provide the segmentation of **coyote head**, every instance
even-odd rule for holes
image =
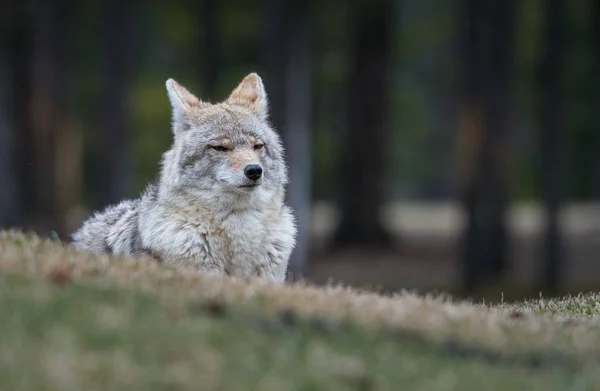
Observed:
[[[261,78],[256,73],[251,73],[243,79],[226,100],[214,104],[202,101],[172,79],[167,80],[166,86],[172,109],[172,128],[174,135],[173,147],[164,156],[161,181],[161,192],[166,192],[169,197],[188,194],[206,202],[208,198],[256,198],[276,194],[283,195],[283,189],[287,181],[287,170],[283,156],[283,148],[279,137],[269,124],[267,97]]]

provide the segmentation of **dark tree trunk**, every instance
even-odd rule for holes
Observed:
[[[488,3],[490,19],[489,30],[485,32],[489,37],[488,51],[485,57],[488,73],[484,87],[485,123],[487,134],[485,138],[484,152],[482,164],[484,175],[482,179],[484,199],[489,203],[484,234],[489,238],[482,258],[488,260],[488,264],[486,276],[492,278],[500,278],[507,268],[507,257],[508,235],[505,223],[506,210],[508,205],[507,172],[508,135],[510,108],[511,67],[513,56],[513,40],[515,4],[514,0],[506,0],[500,2]]]
[[[309,249],[311,190],[310,118],[311,98],[310,94],[311,76],[311,53],[312,49],[310,32],[311,2],[288,4],[276,1],[266,1],[265,6],[265,33],[264,40],[266,66],[265,81],[270,104],[271,121],[282,134],[286,149],[286,156],[289,166],[290,183],[287,189],[286,199],[294,212],[298,229],[297,242],[288,267],[288,275],[290,279],[302,279],[308,259]]]
[[[600,75],[600,1],[591,1],[592,13],[593,35],[592,39],[594,51],[592,55],[594,60],[594,67],[592,73],[594,75],[595,81],[590,83],[593,99],[591,103],[591,110],[597,112],[600,108],[600,81],[597,76]],[[593,181],[593,197],[600,200],[600,154],[596,153]],[[596,134],[596,151],[600,150],[600,116],[596,115],[594,118],[595,120],[593,124]]]
[[[201,37],[200,44],[199,59],[201,66],[202,78],[202,96],[209,100],[215,100],[217,92],[218,71],[220,54],[220,41],[219,20],[220,8],[218,0],[203,0],[199,2],[200,10],[200,27]]]
[[[289,170],[290,182],[287,193],[289,204],[295,213],[298,230],[295,248],[289,263],[288,270],[292,278],[302,278],[308,259],[309,249],[311,199],[311,153],[310,149],[311,105],[311,55],[310,10],[307,3],[299,3],[291,11],[294,17],[288,24],[289,36],[288,48],[285,87],[286,91],[284,137],[287,149],[287,159],[289,163]]]
[[[1,42],[0,45],[0,183],[3,183],[0,187],[0,227],[4,228],[9,227],[17,223],[20,207],[19,190],[16,166],[16,158],[17,132],[12,97],[10,93],[13,89],[12,80],[12,74],[5,42]],[[5,36],[0,39],[7,38]]]
[[[385,131],[388,108],[389,67],[391,48],[392,1],[388,0],[366,1],[362,0],[354,3],[354,21],[351,25],[356,27],[350,59],[352,63],[348,81],[347,121],[348,135],[341,142],[343,150],[340,173],[341,181],[341,222],[333,241],[336,246],[359,246],[378,247],[390,245],[390,238],[380,222],[380,209],[384,203],[383,185],[386,173],[385,164]]]
[[[476,212],[479,189],[477,181],[480,168],[477,161],[482,152],[483,124],[482,125],[483,110],[481,106],[481,94],[478,86],[483,77],[483,69],[481,65],[482,49],[481,37],[475,22],[482,14],[480,1],[475,0],[462,0],[461,5],[461,23],[462,28],[460,40],[461,46],[463,88],[462,95],[461,121],[458,135],[461,182],[460,187],[461,196],[467,218],[463,241],[463,250],[460,256],[463,263],[463,283],[467,291],[473,291],[482,274],[480,258],[481,230]]]
[[[21,207],[21,192],[17,168],[18,137],[19,133],[15,98],[16,88],[16,72],[14,59],[17,54],[15,46],[18,42],[20,31],[14,20],[2,19],[2,33],[0,37],[0,184],[0,228],[12,227],[19,222]],[[7,3],[4,8],[7,16],[16,14],[15,4]]]
[[[286,79],[287,53],[287,43],[289,39],[288,23],[286,2],[275,0],[263,0],[263,17],[264,23],[263,38],[264,74],[263,79],[268,96],[269,104],[269,113],[270,121],[278,131],[282,131],[285,124],[285,107],[284,103],[286,94],[285,83]]]
[[[13,104],[13,118],[15,129],[15,145],[16,151],[14,156],[18,190],[16,191],[19,199],[19,207],[14,211],[18,214],[17,223],[18,227],[22,229],[30,228],[31,219],[35,206],[35,187],[33,181],[36,168],[31,162],[31,158],[28,154],[32,143],[29,107],[31,95],[32,53],[33,33],[29,27],[32,20],[32,14],[30,4],[21,8],[16,13],[11,15],[10,53],[11,53],[10,61],[12,81],[12,89],[9,93]],[[18,8],[16,0],[14,8]]]
[[[34,2],[33,13],[33,24],[32,87],[30,120],[31,138],[26,156],[35,169],[33,170],[34,202],[31,211],[33,215],[33,228],[41,232],[55,231],[62,236],[66,235],[72,228],[69,223],[69,214],[81,192],[77,182],[79,163],[77,150],[78,146],[73,127],[67,122],[68,88],[68,44],[70,36],[68,29],[70,19],[68,14],[73,6],[67,2],[53,3],[39,0]]]
[[[95,183],[96,209],[119,201],[127,195],[131,181],[131,165],[129,159],[129,117],[128,98],[131,62],[130,55],[132,48],[132,28],[131,5],[130,1],[110,0],[104,3],[104,10],[102,29],[100,36],[102,37],[101,50],[102,87],[98,116],[98,136],[99,146],[97,164],[98,179]]]
[[[539,73],[541,152],[541,175],[542,195],[546,210],[546,228],[544,238],[544,247],[542,253],[543,277],[543,287],[546,293],[555,292],[559,285],[562,271],[562,261],[563,249],[558,217],[563,196],[564,156],[562,131],[563,123],[563,103],[562,78],[565,50],[565,26],[566,0],[547,0],[545,9],[546,15],[545,53],[541,59]]]
[[[512,58],[512,39],[515,6],[512,0],[501,2],[481,2],[474,0],[464,0],[462,4],[462,44],[464,96],[460,135],[460,149],[462,168],[462,198],[467,216],[467,223],[464,235],[462,256],[464,289],[472,293],[485,278],[499,278],[506,268],[507,232],[505,222],[505,213],[507,206],[506,170],[507,136],[509,111],[510,69]]]

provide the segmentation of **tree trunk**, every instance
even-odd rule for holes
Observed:
[[[476,213],[477,201],[479,197],[479,186],[477,182],[481,167],[477,164],[482,152],[483,125],[482,121],[483,113],[479,86],[483,71],[480,61],[482,48],[481,37],[475,22],[482,14],[480,1],[475,0],[462,0],[461,5],[461,23],[462,29],[460,34],[463,86],[463,91],[458,138],[458,149],[460,170],[460,196],[463,203],[467,218],[462,244],[463,248],[460,254],[463,268],[463,282],[465,290],[469,292],[474,290],[482,275],[480,255],[481,237],[481,231]]]
[[[17,227],[23,229],[30,229],[31,212],[34,211],[35,189],[33,181],[35,169],[28,154],[32,143],[29,113],[29,108],[31,93],[32,53],[33,33],[29,27],[32,21],[32,14],[29,7],[23,7],[15,14],[11,15],[10,53],[11,81],[12,88],[9,93],[13,106],[13,119],[16,132],[14,141],[16,150],[14,157],[14,164],[18,190],[16,192],[20,206],[13,211],[17,216]],[[14,9],[19,8],[15,1]]]
[[[286,199],[294,212],[298,229],[297,242],[288,267],[288,278],[293,279],[302,279],[308,261],[309,249],[311,193],[310,113],[311,103],[310,89],[311,81],[311,40],[310,27],[311,3],[285,4],[276,0],[265,3],[265,49],[266,68],[265,81],[269,97],[272,124],[281,132],[286,148],[286,156],[289,166],[290,183],[287,189]]]
[[[341,186],[340,210],[341,214],[340,225],[334,239],[334,245],[339,246],[355,245],[359,246],[378,247],[390,245],[390,238],[380,222],[380,209],[384,201],[383,184],[386,176],[385,163],[385,131],[388,108],[389,65],[391,50],[391,18],[393,11],[392,2],[388,0],[367,1],[363,0],[355,2],[354,18],[356,28],[351,57],[352,65],[348,81],[347,116],[348,136],[340,141],[344,149],[340,170]]]
[[[131,164],[129,160],[129,121],[128,94],[130,87],[130,59],[129,54],[132,50],[131,27],[133,20],[131,16],[131,5],[129,1],[109,0],[104,5],[102,40],[101,52],[103,88],[101,93],[98,116],[98,139],[100,144],[98,154],[97,165],[98,179],[95,183],[96,209],[123,199],[128,193],[131,180]]]
[[[591,103],[591,110],[597,112],[600,108],[600,82],[598,79],[597,75],[600,75],[600,1],[591,1],[592,13],[593,36],[592,39],[594,51],[592,54],[593,55],[594,67],[591,74],[595,77],[594,83],[590,83],[593,99]],[[600,154],[596,153],[593,181],[593,197],[600,200]],[[594,118],[593,126],[595,127],[596,135],[596,150],[600,150],[600,116],[596,115]]]
[[[285,112],[284,138],[287,148],[287,159],[289,163],[289,170],[290,182],[287,193],[289,204],[295,213],[298,230],[295,249],[290,260],[288,270],[292,278],[301,278],[305,270],[309,253],[310,218],[312,193],[311,184],[311,150],[310,146],[311,108],[311,53],[310,10],[308,6],[303,3],[291,10],[294,17],[287,26],[290,30],[288,44],[288,48],[287,61]]]
[[[542,252],[543,278],[543,287],[546,293],[556,291],[560,282],[563,247],[560,233],[559,218],[559,211],[563,196],[564,158],[562,130],[563,110],[563,103],[562,78],[565,50],[565,26],[566,0],[547,0],[545,9],[546,15],[546,37],[545,53],[541,59],[539,72],[541,151],[541,175],[542,195],[546,210],[546,228],[544,238],[544,248]]]
[[[53,231],[64,237],[73,227],[69,216],[80,195],[79,155],[80,143],[72,126],[67,120],[68,92],[68,44],[70,36],[68,29],[70,19],[68,14],[74,5],[69,2],[52,3],[39,0],[33,6],[33,25],[32,86],[30,120],[31,135],[27,148],[25,164],[32,164],[34,168],[32,181],[34,198],[31,212],[33,219],[33,228],[42,233]]]
[[[218,0],[203,0],[199,2],[200,10],[200,17],[201,29],[200,56],[199,60],[201,64],[202,76],[202,96],[209,100],[216,100],[219,61],[220,53],[219,10],[220,11]]]
[[[286,88],[287,44],[289,39],[288,22],[286,3],[278,0],[263,0],[263,18],[264,22],[263,39],[264,76],[263,77],[268,96],[269,106],[269,117],[276,130],[282,132],[285,124],[285,106],[283,103],[286,96]]]
[[[16,54],[14,48],[16,36],[19,32],[16,26],[8,20],[3,20],[2,31],[0,38],[0,184],[0,228],[7,228],[15,225],[19,222],[21,207],[21,194],[18,175],[16,154],[18,146],[18,138],[19,132],[16,114],[16,103],[13,96],[16,91],[14,61],[11,61]],[[14,10],[14,4],[9,4],[10,10]]]
[[[512,37],[515,7],[512,0],[501,2],[481,2],[474,0],[464,0],[462,4],[462,45],[464,94],[459,137],[459,150],[462,176],[461,195],[467,216],[462,255],[464,290],[471,293],[487,278],[499,278],[506,268],[507,233],[505,223],[505,212],[507,205],[506,172],[507,132],[509,111],[510,69],[512,58]]]

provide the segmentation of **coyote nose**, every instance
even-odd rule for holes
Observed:
[[[244,169],[244,172],[247,177],[252,180],[256,180],[260,178],[262,175],[263,170],[262,169],[260,165],[256,164],[249,164],[251,165],[247,165]]]

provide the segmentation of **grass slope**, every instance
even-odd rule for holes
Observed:
[[[338,390],[505,390],[524,389],[533,390],[600,389],[600,330],[597,317],[599,296],[584,296],[555,301],[542,300],[492,307],[404,293],[390,297],[333,286],[317,288],[300,284],[280,286],[253,279],[217,278],[158,265],[148,259],[115,258],[89,255],[30,236],[12,232],[0,232],[0,390]]]

